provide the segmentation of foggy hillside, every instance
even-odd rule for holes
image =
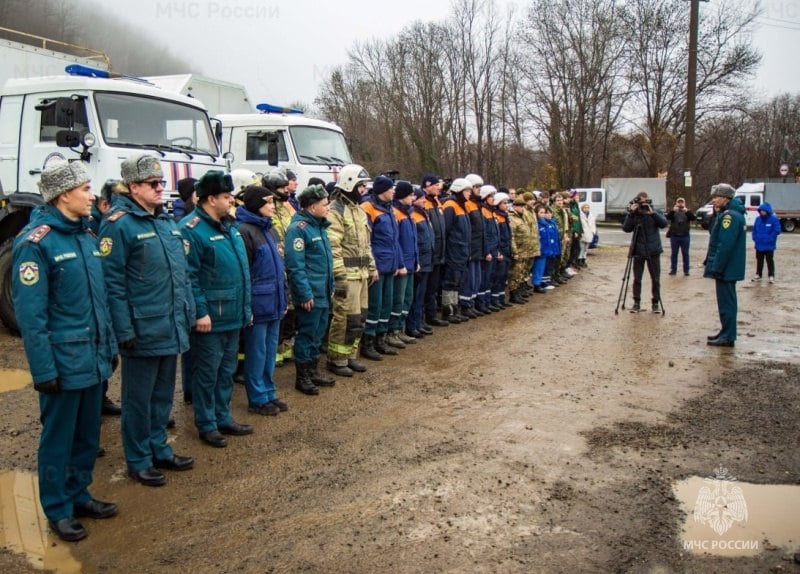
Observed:
[[[0,5],[0,26],[90,48],[104,52],[110,57],[112,70],[119,73],[139,76],[195,72],[202,73],[197,69],[193,69],[188,62],[175,54],[176,50],[154,37],[152,33],[158,27],[131,29],[112,12],[99,4],[89,0],[74,1],[64,0],[1,0]],[[0,37],[24,43],[35,42],[0,30]],[[55,48],[61,51],[70,51],[62,48]]]

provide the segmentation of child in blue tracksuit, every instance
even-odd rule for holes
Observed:
[[[780,220],[774,214],[770,203],[764,202],[758,208],[759,215],[754,222],[752,232],[752,237],[756,251],[757,265],[757,269],[756,274],[752,281],[756,282],[761,280],[765,258],[767,263],[769,282],[774,283],[775,272],[774,259],[774,252],[776,248],[777,238],[781,231]]]
[[[543,292],[554,288],[550,283],[548,270],[553,270],[557,259],[561,256],[561,246],[560,233],[556,223],[552,218],[552,213],[544,205],[538,204],[535,208],[540,237],[540,255],[534,259],[534,272],[533,281],[535,292]]]

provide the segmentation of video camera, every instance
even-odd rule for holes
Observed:
[[[643,200],[643,199],[637,196],[629,202],[629,206],[638,205],[637,212],[644,214],[648,214],[652,212],[652,200],[650,199]]]

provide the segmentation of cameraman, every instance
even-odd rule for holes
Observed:
[[[646,192],[640,192],[632,201],[623,223],[623,231],[630,233],[635,231],[630,255],[634,258],[633,265],[634,280],[633,287],[633,294],[634,304],[630,312],[637,313],[641,311],[640,305],[643,269],[646,262],[652,285],[652,312],[660,313],[660,255],[663,251],[659,230],[667,227],[668,223],[666,217],[652,207],[652,203]]]
[[[695,220],[695,214],[689,211],[686,207],[684,198],[679,197],[676,202],[672,210],[666,216],[669,222],[669,228],[666,235],[670,240],[671,254],[669,275],[676,275],[677,269],[678,252],[681,251],[684,275],[689,277],[690,271],[689,257],[690,237],[690,223]]]

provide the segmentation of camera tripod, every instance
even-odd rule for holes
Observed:
[[[635,257],[634,253],[637,241],[640,234],[644,235],[645,262],[650,272],[651,258],[647,245],[647,234],[640,220],[635,226],[629,248],[625,271],[622,279],[622,283],[618,297],[617,304],[614,311],[616,316],[619,312],[620,306],[624,310],[629,285],[631,270],[632,270]],[[658,303],[661,310],[662,317],[666,314],[661,297],[661,291],[659,287],[658,296]]]

